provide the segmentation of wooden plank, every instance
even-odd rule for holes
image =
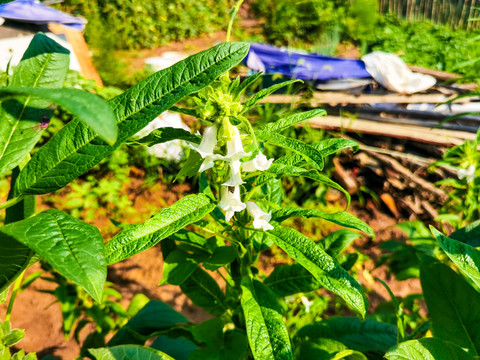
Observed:
[[[293,103],[298,104],[303,103],[307,103],[313,106],[318,106],[323,104],[327,104],[333,106],[341,104],[364,104],[387,103],[409,104],[414,103],[431,103],[436,104],[445,102],[454,98],[454,96],[447,96],[443,94],[424,94],[404,95],[396,94],[376,95],[366,94],[356,95],[340,92],[315,92],[313,98],[307,99],[302,98],[301,95],[272,95],[267,98],[260,101],[277,104],[288,104]],[[453,101],[457,103],[466,103],[472,101],[474,98],[462,98]]]
[[[412,125],[401,125],[358,119],[352,119],[344,117],[328,116],[323,117],[316,117],[308,121],[309,125],[315,128],[320,128],[334,130],[339,130],[349,132],[355,132],[406,139],[415,141],[444,146],[454,146],[462,144],[466,140],[474,140],[476,136],[474,133],[441,129],[435,129]]]
[[[450,73],[442,71],[434,70],[421,67],[412,65],[407,66],[411,71],[432,76],[439,80],[445,81],[449,80],[453,80],[461,78],[461,76],[457,74]]]
[[[58,34],[65,34],[69,43],[71,44],[81,69],[81,74],[86,78],[95,80],[98,86],[103,87],[102,81],[91,59],[90,52],[81,32],[64,26],[60,24],[50,23],[49,28],[53,33]]]

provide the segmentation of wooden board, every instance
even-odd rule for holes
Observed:
[[[102,81],[92,61],[88,47],[81,32],[64,26],[60,24],[50,23],[49,28],[53,33],[58,34],[65,34],[69,43],[72,45],[76,57],[78,61],[81,68],[81,74],[86,78],[95,80],[98,86],[103,86]]]
[[[375,95],[365,94],[355,95],[339,92],[315,92],[312,99],[305,99],[298,95],[272,95],[261,101],[263,102],[283,104],[293,103],[297,104],[302,103],[306,103],[312,106],[319,106],[323,104],[327,104],[333,106],[341,104],[364,104],[387,103],[409,104],[414,103],[432,103],[436,104],[445,102],[454,98],[456,96],[448,96],[441,94],[421,94],[405,95],[397,94]],[[465,103],[474,100],[474,98],[463,98],[455,100],[456,103]]]
[[[408,65],[408,67],[411,71],[415,72],[432,76],[439,80],[445,81],[450,80],[460,79],[461,77],[460,75],[456,74],[449,73],[447,72],[430,69],[412,65]]]
[[[454,146],[462,144],[466,140],[474,140],[476,136],[474,133],[441,129],[435,129],[412,125],[400,125],[388,123],[383,123],[374,121],[332,116],[327,116],[323,117],[316,117],[308,121],[309,125],[315,128],[320,128],[334,130],[339,130],[347,132],[357,132],[382,136],[406,139],[421,142],[445,146]]]

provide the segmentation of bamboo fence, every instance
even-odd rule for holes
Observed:
[[[450,25],[453,28],[457,28],[476,29],[480,27],[480,20],[474,20],[480,18],[480,0],[378,0],[379,4],[380,13],[393,13],[411,21],[428,19],[434,22]]]

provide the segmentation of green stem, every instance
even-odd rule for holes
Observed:
[[[225,240],[232,241],[232,239],[226,236],[211,230],[203,227],[197,226],[199,225],[194,225],[194,227],[196,227],[212,234],[219,237],[223,238]]]
[[[260,150],[258,144],[253,128],[250,122],[246,118],[242,121],[247,127],[248,131],[251,136],[252,139],[253,137],[254,143],[253,141],[256,150]]]
[[[225,282],[227,284],[230,286],[234,286],[234,285],[230,279],[228,279],[221,273],[219,269],[218,268],[216,272],[219,274],[219,275]]]
[[[23,198],[23,196],[18,196],[20,197],[13,198],[9,200],[2,204],[0,204],[0,210],[2,210],[10,207],[16,204],[22,200]]]
[[[6,315],[5,317],[5,321],[10,321],[12,311],[14,302],[15,299],[24,277],[25,271],[23,271],[20,276],[19,276],[15,282],[12,292],[7,309]]]
[[[233,25],[234,19],[239,9],[243,2],[243,0],[238,0],[236,4],[233,8],[233,11],[228,25],[226,38],[226,42],[230,42],[230,36]]]

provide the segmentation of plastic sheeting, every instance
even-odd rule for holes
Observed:
[[[83,30],[87,21],[83,18],[73,16],[58,10],[46,6],[34,0],[17,0],[12,2],[0,5],[0,17],[12,20],[37,24],[57,23],[74,28],[80,31]]]
[[[367,70],[376,81],[381,85],[391,91],[403,94],[410,94],[427,90],[436,84],[436,79],[431,76],[412,72],[402,60],[397,56],[393,54],[378,51],[365,55],[362,59],[366,66]]]
[[[169,161],[180,162],[184,157],[184,149],[188,147],[185,142],[180,140],[174,140],[166,143],[158,144],[147,148],[148,153],[159,158],[164,158]],[[137,133],[136,135],[141,138],[147,135],[154,130],[165,127],[169,127],[178,128],[190,131],[190,129],[182,120],[179,114],[167,111],[165,111],[152,121],[144,128]]]
[[[270,45],[255,43],[251,43],[249,53],[244,61],[247,66],[255,71],[262,71],[269,73],[281,74],[288,77],[306,80],[312,80],[327,81],[333,79],[360,78],[370,78],[371,76],[366,70],[364,63],[359,60],[353,60],[337,58],[308,53],[299,52],[282,49]]]

